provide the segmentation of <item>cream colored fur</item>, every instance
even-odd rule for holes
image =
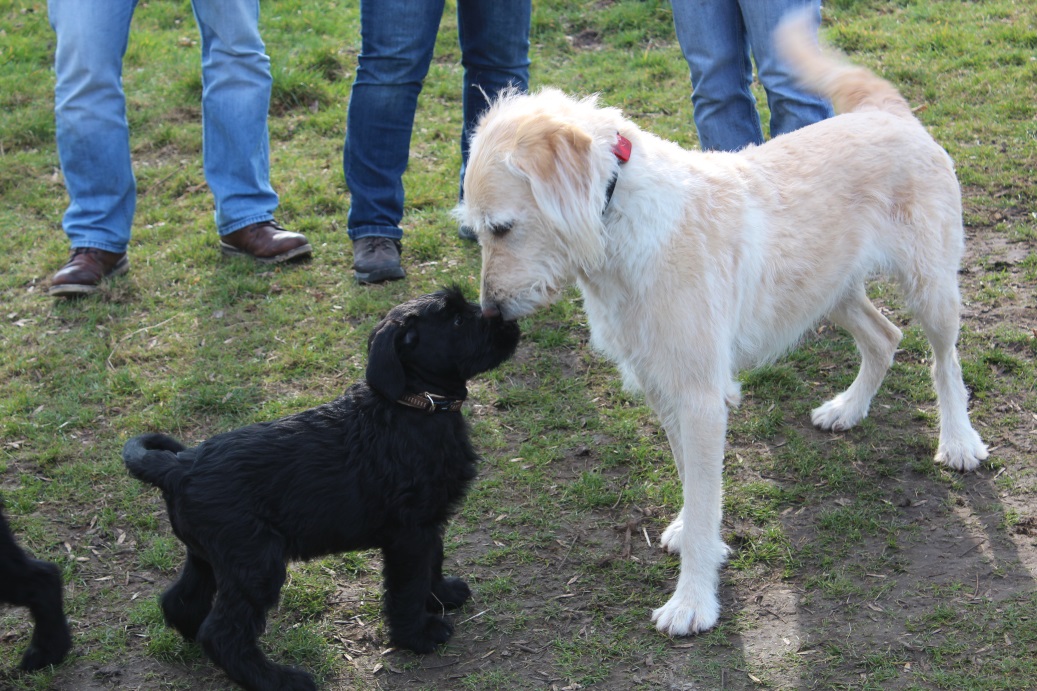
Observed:
[[[848,389],[812,412],[813,424],[825,430],[846,430],[863,419],[893,357],[902,333],[871,304],[865,293],[865,279],[878,272],[895,279],[933,347],[933,376],[940,409],[940,432],[935,461],[961,471],[974,470],[988,452],[970,423],[956,348],[959,324],[959,295],[956,274],[963,249],[960,194],[951,159],[913,116],[907,103],[889,82],[818,49],[803,16],[785,23],[777,38],[807,86],[832,99],[841,115],[736,154],[690,152],[641,130],[616,109],[599,106],[594,97],[576,100],[550,88],[531,95],[503,94],[483,119],[473,141],[459,218],[476,231],[482,246],[482,303],[485,311],[515,320],[550,302],[573,281],[581,288],[595,346],[617,362],[628,385],[641,389],[666,430],[683,484],[683,509],[661,537],[664,547],[681,555],[681,572],[674,595],[652,615],[660,631],[680,636],[709,629],[718,622],[718,574],[728,550],[721,538],[722,468],[728,407],[738,403],[737,371],[772,360],[794,347],[803,332],[825,316],[852,334],[863,358],[859,375]],[[619,133],[633,143],[632,158],[621,165],[611,149]],[[611,176],[619,175],[613,198],[606,208],[606,190]]]

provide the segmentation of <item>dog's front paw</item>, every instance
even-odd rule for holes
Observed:
[[[317,686],[313,676],[302,670],[296,668],[284,666],[280,666],[277,673],[276,686],[270,688],[276,688],[280,691],[317,691]]]
[[[427,654],[433,652],[437,646],[447,642],[453,633],[453,626],[443,618],[433,615],[428,615],[424,620],[421,629],[393,632],[391,639],[394,646],[407,649],[419,654]]]
[[[427,601],[427,609],[432,612],[439,612],[446,610],[459,608],[471,597],[471,591],[468,585],[459,578],[449,577],[441,580],[433,585]]]
[[[672,636],[684,636],[705,631],[715,626],[719,618],[720,606],[718,598],[714,595],[707,596],[697,599],[681,599],[675,594],[665,605],[653,611],[652,620],[656,625],[659,631]]]
[[[867,415],[868,409],[867,405],[862,406],[854,403],[851,399],[844,394],[840,394],[812,411],[811,416],[812,423],[821,430],[836,432],[848,430],[857,424]]]
[[[680,547],[681,537],[683,530],[683,520],[680,513],[678,517],[672,521],[670,525],[666,528],[661,537],[661,543],[664,549],[673,554],[680,554]]]
[[[947,440],[941,440],[935,457],[935,461],[957,471],[968,472],[976,469],[982,461],[987,459],[989,455],[988,449],[974,429],[970,429],[959,438]]]

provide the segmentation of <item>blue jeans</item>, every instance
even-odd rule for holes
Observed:
[[[70,201],[62,222],[73,248],[92,247],[118,253],[127,251],[136,204],[136,186],[131,161],[125,97],[122,87],[122,65],[137,0],[48,0],[49,19],[57,38],[55,58],[55,110],[58,153]],[[269,145],[267,119],[272,81],[268,56],[258,30],[259,0],[193,0],[193,8],[201,36],[203,147],[205,177],[215,199],[215,221],[221,236],[250,224],[272,219],[279,200],[269,181]]]
[[[748,145],[763,143],[764,137],[755,99],[750,89],[753,76],[752,57],[756,63],[758,76],[765,90],[771,115],[770,132],[772,138],[834,115],[831,106],[823,99],[802,91],[775,53],[772,34],[782,17],[791,9],[809,5],[815,6],[818,26],[820,22],[820,0],[671,0],[676,33],[691,72],[694,118],[702,150],[738,151]]]
[[[445,0],[360,0],[362,46],[348,110],[343,159],[344,176],[352,199],[347,224],[350,239],[372,236],[402,238],[401,222],[404,208],[403,175],[408,163],[410,144],[418,98],[431,61]],[[523,90],[528,89],[531,0],[457,0],[460,47],[464,72],[463,95],[463,126],[461,135],[462,181],[472,132],[488,101],[511,84]]]

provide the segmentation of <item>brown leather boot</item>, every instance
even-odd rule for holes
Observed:
[[[47,294],[58,297],[76,297],[96,292],[102,279],[109,276],[117,276],[127,273],[129,265],[126,253],[114,253],[94,248],[74,248],[68,261],[52,278]]]
[[[359,283],[378,283],[391,280],[397,280],[405,277],[405,272],[401,265],[400,256],[403,247],[400,241],[385,237],[377,236],[366,236],[353,241],[354,262],[353,266],[356,278]]]
[[[261,263],[278,263],[310,255],[313,249],[303,234],[288,231],[273,221],[266,221],[246,226],[221,237],[220,242],[221,252],[227,256],[248,256]]]

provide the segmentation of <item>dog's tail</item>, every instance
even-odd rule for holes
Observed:
[[[774,40],[782,57],[791,67],[804,87],[830,100],[837,113],[878,110],[902,117],[914,117],[909,104],[893,85],[865,68],[849,63],[844,56],[830,49],[819,48],[814,35],[816,20],[812,10],[798,10],[787,14],[775,31]]]
[[[186,450],[185,446],[171,437],[161,434],[145,434],[133,438],[125,443],[122,454],[125,466],[133,477],[151,484],[165,491],[174,486],[182,476],[186,467],[185,461],[178,457],[179,452]]]

